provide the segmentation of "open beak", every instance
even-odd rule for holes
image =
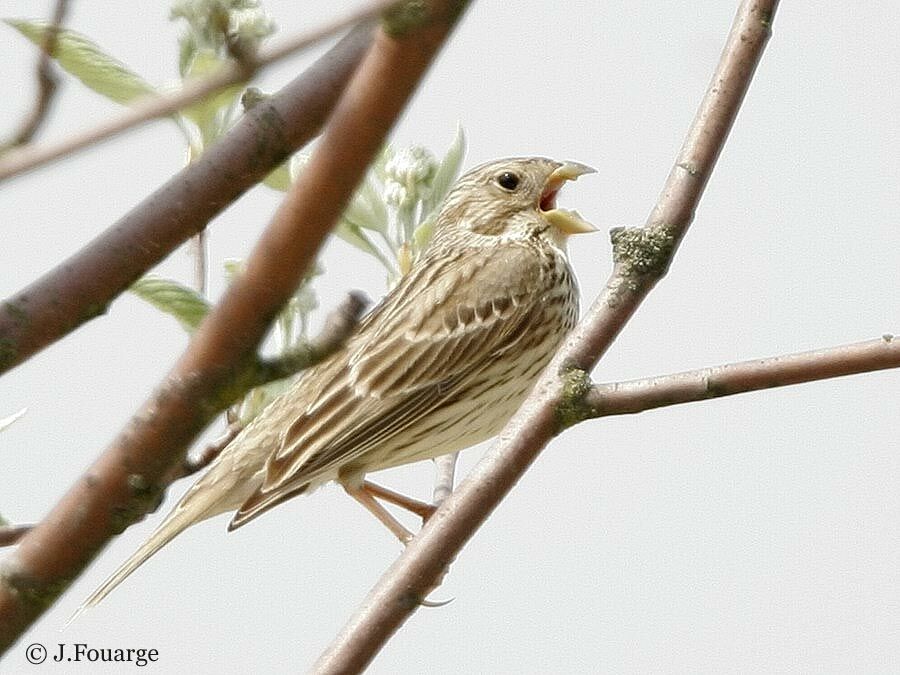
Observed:
[[[596,170],[586,165],[574,162],[564,162],[550,174],[540,200],[540,209],[543,216],[551,225],[564,234],[569,235],[583,233],[595,232],[598,228],[587,222],[576,211],[557,208],[555,203],[557,194],[566,181],[576,180],[579,176],[596,172]]]

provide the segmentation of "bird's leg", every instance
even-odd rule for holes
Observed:
[[[366,489],[365,483],[358,485],[350,483],[342,483],[346,492],[363,506],[379,520],[383,524],[405,545],[415,536],[406,528],[381,504],[377,501],[371,492]]]
[[[424,523],[435,511],[437,507],[429,503],[412,498],[366,480],[362,484],[361,489],[364,490],[374,497],[378,498],[400,507],[422,518]]]

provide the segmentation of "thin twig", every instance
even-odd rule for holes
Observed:
[[[280,366],[281,372],[292,375],[326,358],[340,347],[354,329],[369,300],[357,292],[350,292],[342,303],[329,314],[322,330],[310,344],[310,348],[306,352],[306,359],[303,363],[296,359],[290,359],[291,364],[297,367],[289,371],[287,362]],[[243,425],[236,421],[229,421],[227,427],[219,437],[204,447],[199,453],[189,454],[166,475],[162,481],[166,486],[180,479],[195,474],[208,466],[243,429]],[[14,545],[35,526],[29,524],[0,526],[0,547]]]
[[[0,418],[0,431],[4,430],[25,415],[27,411],[27,407],[21,409],[15,413],[6,417]]]
[[[247,260],[245,272],[230,285],[223,299],[198,328],[188,348],[161,385],[106,450],[48,514],[0,565],[0,651],[5,651],[51,605],[109,540],[157,504],[163,478],[183,457],[186,449],[217,413],[231,403],[235,389],[277,312],[293,293],[324,241],[460,14],[459,0],[435,0],[426,21],[400,34],[390,35],[378,29],[372,44],[343,94],[311,159],[288,193]]]
[[[319,362],[339,348],[355,328],[363,311],[369,303],[368,297],[358,291],[351,291],[344,299],[326,318],[323,328],[315,338],[273,359],[261,359],[257,362],[255,384],[259,385],[290,376]]]
[[[91,319],[105,312],[109,303],[177,247],[207,225],[209,221],[317,134],[372,39],[372,24],[365,24],[354,29],[302,74],[277,93],[254,106],[220,140],[79,251],[4,302],[5,311],[0,312],[0,373],[8,370]]]
[[[582,419],[636,413],[655,408],[710,399],[766,389],[900,367],[900,339],[887,335],[879,339],[806,352],[748,361],[655,377],[616,383],[593,385],[582,398],[585,406]]]
[[[220,90],[246,81],[263,68],[314,45],[327,37],[380,14],[395,4],[398,0],[373,0],[368,4],[342,17],[288,39],[280,44],[260,49],[253,60],[230,60],[214,73],[185,82],[180,89],[170,92],[148,95],[137,100],[122,114],[95,127],[70,136],[56,144],[40,147],[31,147],[10,151],[0,159],[0,181],[31,171],[45,164],[113,137],[129,129],[152,120],[167,116],[202,100]]]
[[[59,30],[63,26],[68,9],[68,0],[57,0],[52,18],[42,40],[36,73],[36,77],[38,88],[34,103],[29,113],[22,121],[19,128],[8,141],[0,145],[0,154],[5,153],[8,149],[26,144],[30,142],[44,122],[51,108],[58,85],[58,80],[54,69],[53,58],[57,43]]]
[[[0,526],[0,547],[15,545],[26,534],[35,526],[32,524],[20,524],[16,525],[10,525]]]
[[[457,452],[437,457],[434,461],[435,465],[435,476],[432,500],[433,505],[439,505],[453,492],[455,481],[455,474],[459,453]]]
[[[201,295],[205,297],[207,284],[208,236],[207,228],[202,228],[191,240],[189,253],[193,262],[194,289]]]
[[[198,472],[206,467],[221,454],[221,453],[243,429],[243,425],[238,422],[230,422],[220,436],[212,442],[206,445],[199,453],[186,455],[181,463],[167,474],[164,481],[169,484]]]
[[[564,393],[560,371],[590,371],[659,278],[664,274],[679,242],[688,229],[701,194],[736,115],[767,40],[777,0],[744,0],[741,4],[716,71],[670,176],[645,228],[621,232],[613,275],[578,327],[566,341],[529,396],[483,459],[426,523],[395,563],[389,568],[312,669],[317,673],[361,672],[396,631],[440,582],[444,570],[531,464],[542,449],[561,429],[559,405]]]
[[[637,413],[652,409],[728,396],[766,389],[900,367],[900,341],[889,334],[879,339],[817,350],[688,371],[679,373],[629,381],[593,385],[584,397],[583,402],[587,409],[582,419]],[[172,480],[192,474],[208,465],[240,431],[241,425],[232,423],[221,438],[209,445],[196,457],[186,460],[172,476]],[[25,524],[0,527],[0,547],[14,544],[34,526]],[[450,489],[445,495],[436,488],[433,501],[437,506],[452,490],[452,468],[455,464],[456,454],[441,456],[438,460],[452,459]]]

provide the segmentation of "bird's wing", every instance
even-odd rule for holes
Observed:
[[[454,397],[468,379],[518,343],[543,307],[535,299],[541,288],[537,253],[527,246],[499,245],[485,261],[485,249],[466,250],[412,270],[366,320],[340,357],[303,377],[295,386],[306,388],[311,403],[284,429],[279,448],[269,457],[264,482],[234,516],[232,530],[277,504],[306,489],[312,481],[337,477],[338,470],[385,442]],[[496,270],[509,270],[501,277]]]

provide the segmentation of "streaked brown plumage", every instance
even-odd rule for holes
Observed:
[[[460,178],[440,209],[431,243],[412,269],[366,318],[340,351],[309,371],[258,415],[229,445],[185,495],[148,541],[84,602],[82,608],[96,604],[136,568],[188,526],[223,512],[237,510],[229,529],[238,527],[283,501],[334,479],[354,493],[367,473],[460,450],[495,435],[517,409],[568,330],[575,324],[578,311],[577,287],[565,253],[566,235],[594,230],[575,213],[555,208],[555,196],[563,183],[591,170],[584,166],[539,158],[504,159],[477,167]]]

